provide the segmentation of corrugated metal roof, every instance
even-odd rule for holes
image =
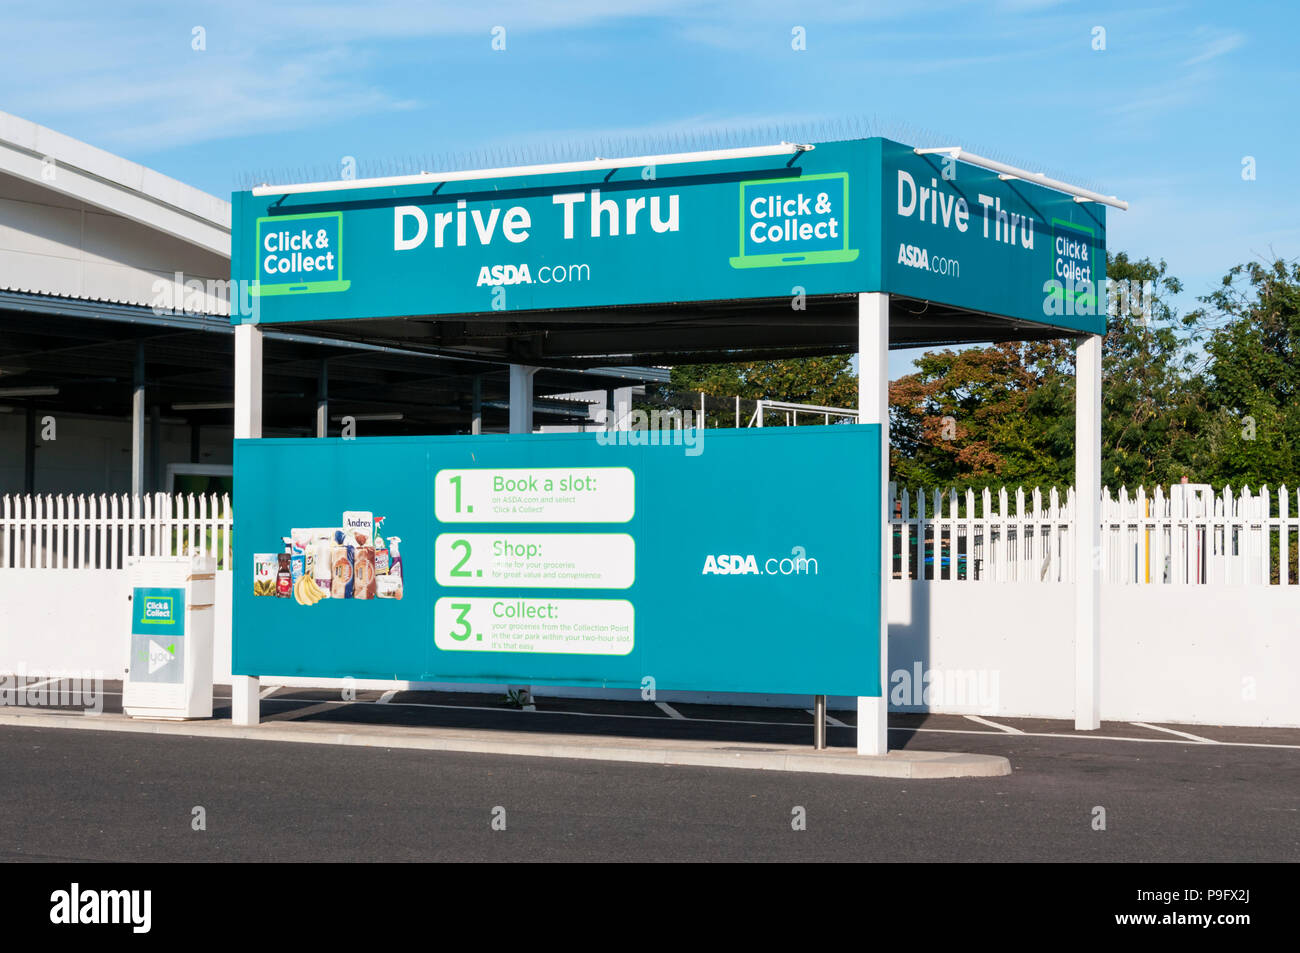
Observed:
[[[72,300],[117,305],[122,305],[147,308],[154,308],[153,300],[134,300],[130,298],[105,296],[95,297],[87,295],[72,293],[55,294],[44,288],[25,287],[20,283],[0,281],[0,292],[11,292],[34,295],[57,300]],[[229,317],[229,302],[220,302],[225,307],[218,309],[205,309],[194,313],[212,317]]]

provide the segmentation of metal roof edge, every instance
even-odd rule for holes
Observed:
[[[144,166],[12,114],[0,110],[0,171],[57,191],[228,257],[232,207],[227,201]]]

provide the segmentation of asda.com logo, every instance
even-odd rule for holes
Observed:
[[[769,557],[761,560],[753,554],[709,554],[705,557],[702,575],[818,575],[819,567],[816,558],[808,557],[802,546],[795,546],[789,556]]]
[[[946,276],[960,277],[960,260],[930,254],[926,248],[900,242],[897,260],[898,264]]]
[[[561,284],[571,282],[589,281],[591,277],[590,265],[585,263],[566,265],[543,265],[538,269],[536,280],[533,276],[527,263],[517,264],[481,265],[475,286],[495,286],[538,283],[543,284]]]

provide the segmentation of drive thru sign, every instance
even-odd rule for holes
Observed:
[[[261,336],[256,324],[348,322],[329,332],[388,341],[466,339],[482,354],[509,361],[524,396],[529,364],[672,353],[669,335],[699,341],[702,355],[777,355],[846,349],[847,307],[857,311],[861,422],[878,425],[874,472],[830,461],[824,471],[852,477],[844,496],[861,498],[875,523],[851,523],[881,545],[867,558],[876,594],[856,621],[876,660],[872,685],[859,689],[859,752],[887,749],[880,680],[885,676],[884,570],[892,556],[881,531],[887,475],[887,350],[895,321],[911,342],[1078,336],[1076,478],[1080,524],[1093,530],[1076,534],[1076,564],[1087,567],[1097,540],[1096,499],[1100,465],[1100,336],[1105,332],[1105,204],[1124,204],[1043,177],[951,149],[944,156],[881,139],[856,141],[554,166],[257,189],[233,196],[232,277],[253,288],[258,305],[252,314],[236,314],[236,436],[260,438]],[[776,524],[801,510],[790,506],[791,485],[812,496],[818,470],[791,473],[790,460],[773,454],[736,473],[701,508],[666,515],[680,530],[737,505],[767,505]],[[1095,568],[1076,579],[1077,727],[1097,727],[1100,576]],[[836,625],[835,603],[812,599],[798,628],[807,641],[765,645],[761,669],[781,685],[778,648],[818,653]],[[294,662],[294,653],[262,655],[277,628],[263,605],[256,653],[240,658],[251,595],[237,586],[235,671],[253,674]],[[333,487],[328,513],[313,507],[311,519],[334,520],[333,510],[358,503],[341,491],[366,464],[344,467],[342,458],[323,460],[310,485]],[[439,586],[437,540],[445,534],[413,508],[430,588]],[[475,641],[481,608],[457,598],[446,641]],[[396,644],[394,672],[414,670],[402,638],[369,640],[367,653]],[[594,681],[599,671],[574,664],[535,679]],[[714,551],[714,570],[749,569],[748,552]],[[252,684],[235,685],[237,718],[256,718]],[[607,349],[565,326],[605,325]],[[431,458],[413,471],[426,473],[425,508],[442,463]],[[320,635],[329,649],[363,630],[330,627]],[[693,627],[705,608],[685,601],[679,625]],[[816,301],[822,324],[786,302]],[[459,571],[489,572],[461,548]],[[624,566],[611,538],[600,566]],[[610,652],[607,684],[625,683]],[[797,691],[835,693],[829,680]],[[456,469],[469,470],[460,450],[448,450]],[[251,571],[252,550],[242,550],[239,572]],[[514,670],[505,668],[479,676],[501,682]],[[372,568],[364,555],[358,570],[368,587]],[[821,509],[815,518],[834,522],[842,511]],[[528,459],[497,464],[509,468],[539,464]],[[705,685],[684,668],[683,685]],[[734,690],[763,690],[764,678]],[[253,515],[241,501],[237,522]],[[289,644],[305,648],[296,629]],[[448,649],[465,660],[476,652]],[[712,631],[694,627],[706,643]]]
[[[1095,288],[1105,277],[1105,209],[1039,185],[928,155],[887,139],[820,144],[785,161],[752,157],[666,166],[482,179],[286,194],[235,193],[232,276],[255,285],[260,323],[508,312],[519,321],[546,310],[789,297],[796,286],[807,296],[882,291],[1066,329],[1100,333],[1105,327]]]

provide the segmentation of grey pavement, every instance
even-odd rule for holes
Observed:
[[[914,751],[961,751],[1007,757],[1011,776],[960,780],[908,780],[348,746],[120,733],[0,724],[0,771],[7,795],[0,816],[0,855],[9,860],[201,861],[300,860],[1121,861],[1300,861],[1300,730],[1104,724],[1101,732],[1080,735],[1064,722],[994,719],[994,727],[957,716],[895,715],[890,743]],[[801,711],[677,705],[678,719],[649,704],[547,700],[563,711],[519,712],[488,696],[404,692],[379,705],[379,693],[362,693],[349,705],[323,689],[282,690],[262,703],[267,722],[454,727],[513,734],[520,732],[781,745],[809,743],[812,717]],[[832,745],[852,745],[851,728],[830,728]],[[206,812],[207,831],[191,830],[192,808]],[[495,808],[504,809],[506,830],[492,829]],[[1196,734],[1212,743],[1181,738],[1160,727]],[[1105,810],[1105,830],[1095,830],[1097,807]],[[801,808],[807,829],[791,829]]]

